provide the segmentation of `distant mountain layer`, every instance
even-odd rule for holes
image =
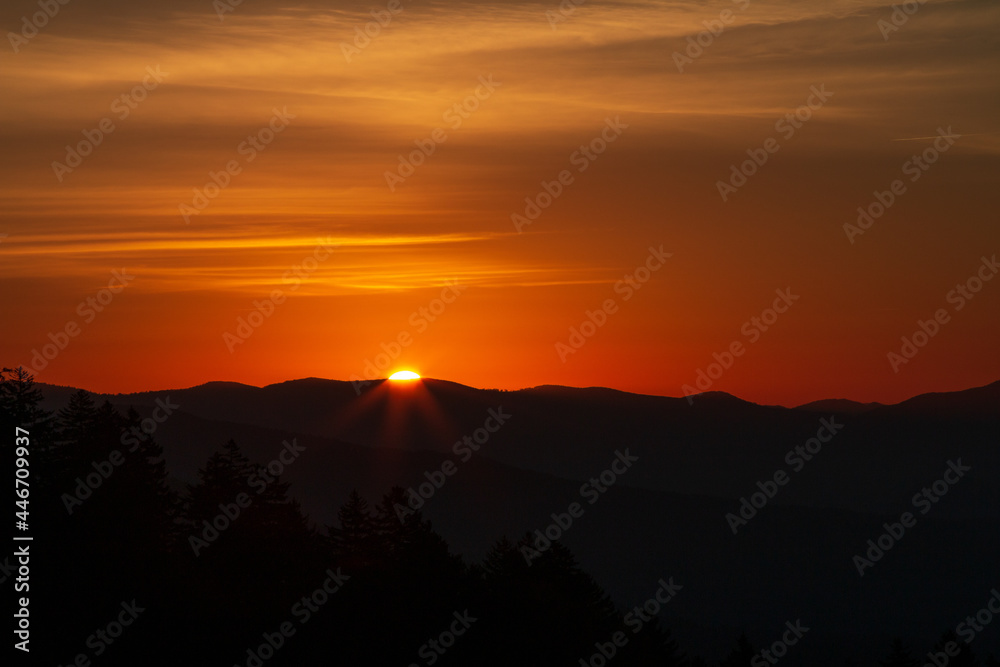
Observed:
[[[858,414],[866,412],[879,407],[883,407],[883,404],[877,403],[862,403],[845,399],[824,399],[800,405],[795,409],[819,412],[832,412],[842,414]]]
[[[483,428],[491,410],[501,409],[511,417],[478,450],[479,455],[513,467],[574,479],[585,479],[602,470],[617,448],[628,447],[644,462],[628,475],[628,486],[675,493],[739,498],[781,467],[808,479],[806,483],[789,485],[775,502],[868,511],[891,511],[915,482],[936,472],[950,457],[963,456],[977,461],[976,478],[983,474],[983,494],[1000,500],[999,492],[984,481],[999,466],[994,428],[1000,418],[1000,382],[960,392],[922,395],[893,406],[827,400],[792,409],[756,405],[717,391],[695,397],[691,405],[684,399],[632,394],[603,388],[580,389],[550,386],[515,391],[481,390],[440,380],[422,380],[413,384],[373,383],[358,396],[352,383],[310,378],[259,388],[232,383],[211,383],[187,389],[106,396],[115,405],[151,406],[169,397],[185,413],[209,420],[235,423],[395,450],[451,452],[457,442]],[[840,427],[833,441],[817,454],[795,452],[824,429],[822,420],[832,418]],[[45,387],[52,407],[66,400],[71,389]],[[989,512],[1000,515],[1000,501]],[[204,442],[210,448],[222,443]]]
[[[180,483],[192,481],[210,453],[232,437],[258,463],[276,459],[284,441],[293,438],[306,449],[282,476],[315,522],[329,525],[352,487],[374,500],[393,485],[425,491],[424,512],[452,545],[470,557],[480,557],[496,539],[544,529],[576,501],[584,511],[560,537],[623,607],[640,604],[655,592],[657,579],[671,576],[685,587],[664,611],[694,651],[713,657],[743,629],[761,645],[777,637],[784,622],[801,617],[812,629],[796,664],[842,664],[848,655],[881,653],[892,635],[912,638],[919,646],[979,609],[1000,580],[1000,446],[1000,383],[954,393],[922,395],[896,405],[862,404],[839,399],[790,408],[758,405],[718,392],[685,399],[638,395],[602,388],[539,387],[518,391],[481,390],[439,380],[371,384],[358,395],[351,383],[311,378],[258,388],[234,383],[212,383],[186,389],[102,396],[121,408],[133,406],[144,416],[173,412],[156,426],[155,437],[164,447],[170,472]],[[854,559],[908,510],[917,523],[861,577]],[[62,406],[74,389],[42,385],[50,410]],[[1000,650],[1000,635],[984,633],[976,648]]]

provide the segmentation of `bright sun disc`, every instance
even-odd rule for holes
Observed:
[[[391,380],[413,380],[420,379],[420,376],[416,372],[405,370],[407,371],[399,371],[393,374],[388,378]]]

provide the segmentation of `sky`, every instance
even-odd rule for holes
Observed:
[[[794,405],[822,398],[893,402],[924,392],[964,389],[1000,380],[1000,280],[992,280],[998,269],[1000,4],[987,0],[910,3],[911,15],[880,2],[542,2],[230,3],[206,0],[159,3],[12,0],[2,8],[0,135],[0,365],[30,367],[39,381],[111,392],[184,387],[218,379],[260,385],[304,377],[357,379],[405,369],[477,387],[514,389],[545,384],[600,386],[673,397],[704,389],[726,391],[759,403]]]

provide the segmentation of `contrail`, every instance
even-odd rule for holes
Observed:
[[[922,137],[894,139],[890,141],[913,141],[920,140],[937,139],[938,137],[951,138],[958,138],[976,136],[982,136],[988,134],[994,134],[994,132],[989,132],[985,133],[981,133],[961,135],[957,134],[951,135],[938,135]]]

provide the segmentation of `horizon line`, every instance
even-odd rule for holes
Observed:
[[[725,391],[712,390],[686,396],[677,396],[658,394],[650,394],[619,389],[602,385],[576,386],[548,383],[514,389],[505,389],[494,387],[477,387],[446,379],[429,377],[420,377],[417,381],[421,382],[426,381],[449,383],[477,391],[521,392],[549,387],[578,390],[603,390],[638,396],[683,400],[710,395],[725,395],[744,402],[763,407],[778,407],[788,409],[796,409],[819,403],[841,401],[874,408],[898,405],[921,396],[956,393],[984,388],[1000,383],[1000,379],[981,385],[954,390],[921,392],[894,403],[884,403],[876,401],[860,401],[855,399],[840,397],[832,397],[822,398],[794,405],[786,405],[755,402]],[[180,391],[198,388],[211,384],[227,384],[238,385],[255,389],[263,389],[284,384],[314,380],[347,384],[352,384],[360,380],[344,380],[314,376],[307,376],[259,385],[232,380],[212,380],[184,387],[150,389],[128,392],[97,392],[80,386],[49,383],[35,379],[35,384],[81,390],[97,395],[112,396],[123,396],[170,391]],[[388,377],[362,380],[367,383],[381,383],[389,381]]]

